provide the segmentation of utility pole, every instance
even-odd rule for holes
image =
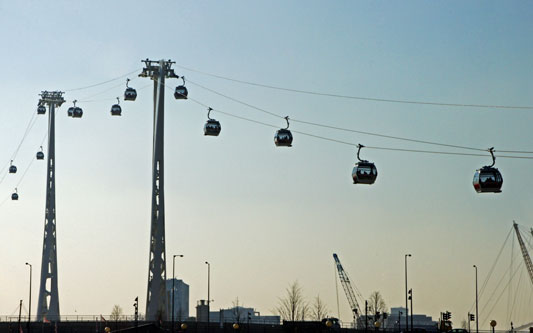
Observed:
[[[409,297],[408,297],[410,301],[411,320],[411,330],[415,329],[414,328],[413,321],[413,314],[414,316],[413,307],[413,298],[412,289],[409,289]]]
[[[479,333],[479,329],[478,320],[479,319],[478,312],[478,269],[476,265],[472,265],[475,269],[475,279],[476,297],[476,333]]]
[[[409,320],[408,322],[409,314],[408,301],[408,297],[407,292],[408,294],[407,273],[407,257],[411,257],[411,254],[405,254],[404,258],[405,264],[405,294],[406,314],[406,320],[405,318],[406,324],[406,332],[410,331],[409,330]]]
[[[27,326],[28,332],[31,332],[31,307],[32,289],[32,266],[30,263],[26,262],[25,265],[29,266],[30,270],[29,292],[29,300],[28,317],[28,321]]]
[[[153,137],[152,182],[151,227],[149,265],[146,310],[146,320],[151,321],[167,321],[166,269],[165,232],[165,211],[164,188],[164,106],[165,78],[178,78],[171,67],[174,62],[167,60],[154,61],[147,59],[142,61],[146,64],[139,77],[148,77],[154,81],[154,118]]]
[[[37,314],[37,320],[42,322],[44,317],[48,320],[60,321],[60,317],[58,287],[57,253],[56,230],[55,180],[55,108],[61,106],[65,101],[63,97],[63,92],[57,91],[43,91],[40,95],[39,106],[48,106],[49,115],[48,130],[47,175],[46,188],[46,195],[45,218],[43,247],[41,267],[40,284]],[[46,289],[48,285],[50,289]]]
[[[20,300],[19,308],[18,323],[19,332],[23,332],[22,328],[21,319],[21,314],[22,304],[23,300]]]

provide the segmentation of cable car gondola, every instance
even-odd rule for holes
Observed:
[[[477,193],[502,193],[501,189],[503,182],[503,178],[501,174],[498,169],[493,167],[495,163],[494,149],[493,147],[488,150],[490,153],[493,160],[492,165],[483,167],[477,170],[476,171],[473,180],[473,186]]]
[[[180,85],[175,88],[175,92],[174,95],[175,99],[187,99],[188,93],[188,91],[186,87],[185,86],[185,77],[183,76],[182,75],[183,85]]]
[[[44,154],[42,146],[40,147],[41,149],[41,151],[38,151],[36,154],[36,159],[39,160],[43,160],[45,155]]]
[[[14,200],[18,200],[19,197],[17,192],[17,188],[15,188],[15,192],[13,194],[12,192],[11,199]]]
[[[220,134],[221,128],[220,122],[214,119],[210,118],[210,113],[213,109],[209,107],[208,110],[208,116],[207,114],[208,119],[205,125],[204,126],[204,135],[207,136],[217,136]]]
[[[39,105],[37,109],[37,113],[41,115],[45,114],[46,112],[46,107],[43,105]]]
[[[288,147],[292,147],[292,143],[293,139],[292,133],[288,130],[289,126],[289,117],[287,116],[283,118],[285,119],[287,123],[287,127],[284,129],[279,129],[276,133],[274,137],[274,141],[276,146],[281,147],[285,146]]]
[[[374,183],[377,177],[377,170],[376,166],[372,163],[366,160],[361,160],[359,156],[360,151],[364,146],[359,143],[358,148],[357,157],[359,161],[353,169],[352,174],[353,184],[366,184],[370,185]]]
[[[13,166],[13,160],[11,160],[9,169],[9,173],[13,173],[13,174],[17,172],[17,168],[14,164]]]
[[[68,116],[72,117],[73,118],[82,118],[83,114],[83,110],[79,107],[76,106],[77,100],[74,100],[73,102],[74,106],[69,108],[68,111]]]
[[[128,86],[128,84],[130,80],[131,79],[127,78],[126,87],[126,89],[124,93],[124,100],[127,101],[135,101],[137,96],[136,90],[135,89]]]
[[[118,96],[117,99],[117,104],[114,104],[111,108],[111,115],[114,116],[121,116],[121,111],[122,111],[120,106],[119,103],[120,101]]]

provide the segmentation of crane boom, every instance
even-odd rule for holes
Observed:
[[[346,272],[343,268],[337,255],[334,252],[333,256],[336,266],[340,282],[344,290],[350,306],[354,316],[354,322],[358,318],[361,313],[361,311],[349,278]]]
[[[518,227],[517,223],[513,221],[513,226],[515,230],[518,240],[524,259],[529,275],[532,285],[533,283],[533,264],[529,255],[526,248],[520,233],[518,229]]]

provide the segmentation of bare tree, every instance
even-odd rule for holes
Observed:
[[[382,296],[379,291],[373,291],[370,296],[368,301],[369,309],[369,313],[372,315],[376,315],[378,312],[382,314],[386,312],[387,311],[387,307],[385,302]]]
[[[243,315],[243,309],[242,304],[239,303],[239,300],[237,296],[236,299],[232,302],[233,306],[233,314],[236,322],[239,323],[240,323]]]
[[[329,310],[326,305],[322,300],[319,295],[317,295],[314,300],[314,302],[312,310],[312,315],[313,319],[319,321],[328,316],[327,312],[329,312]]]
[[[303,296],[303,292],[297,281],[294,281],[286,290],[286,296],[282,298],[279,298],[279,302],[274,312],[278,314],[284,320],[293,321],[300,320],[304,320],[308,315],[309,307]]]
[[[117,321],[118,321],[123,314],[123,309],[118,305],[114,305],[110,316],[110,320]]]

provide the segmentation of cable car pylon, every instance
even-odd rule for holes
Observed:
[[[56,216],[55,193],[55,108],[61,106],[65,101],[63,97],[63,92],[57,91],[50,92],[42,91],[39,106],[43,106],[47,105],[49,109],[47,164],[46,198],[44,236],[41,267],[40,284],[38,300],[37,321],[60,321],[60,315],[58,289],[57,252],[56,231]]]
[[[165,78],[179,78],[170,67],[175,63],[170,60],[166,60],[154,61],[147,59],[143,60],[145,67],[139,76],[151,78],[154,82],[154,116],[153,149],[152,188],[151,225],[149,266],[146,307],[146,321],[167,321],[166,268],[165,229],[164,172],[164,106]]]

